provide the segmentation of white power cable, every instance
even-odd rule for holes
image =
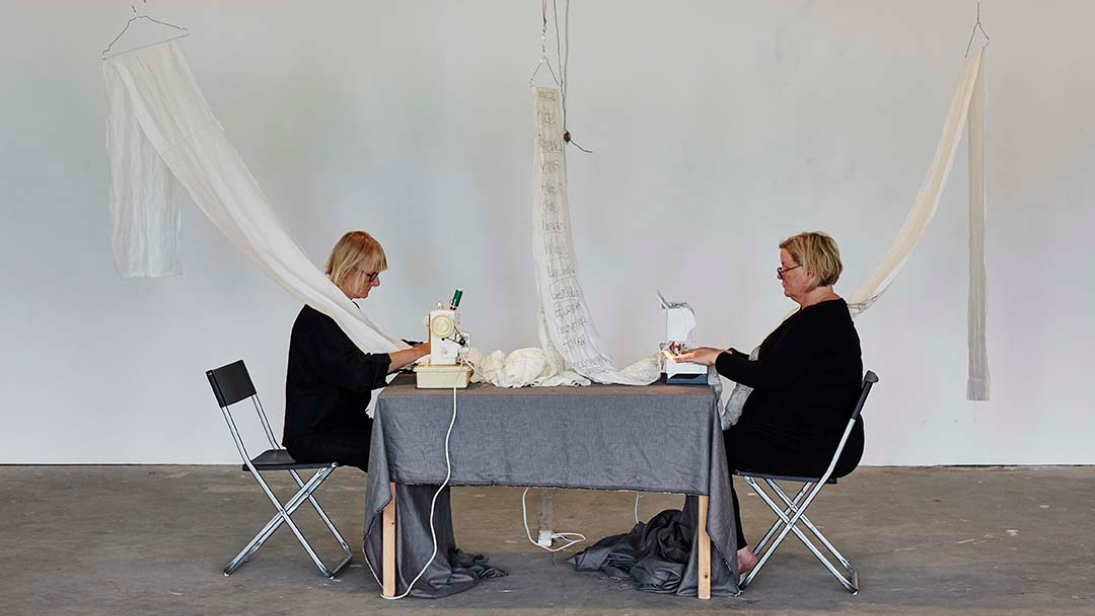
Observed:
[[[410,593],[414,586],[435,560],[438,550],[438,544],[434,522],[436,500],[451,480],[452,469],[450,453],[450,438],[457,414],[457,404],[456,397],[457,387],[453,386],[453,409],[444,444],[444,449],[446,464],[446,476],[444,481],[435,493],[431,502],[430,513],[429,517],[433,549],[430,559],[416,577],[412,580],[403,594],[393,597],[381,597],[388,600],[396,600],[404,598]],[[372,574],[376,577],[375,570]]]
[[[527,512],[526,497],[530,488],[525,488],[522,497],[522,515],[524,526],[528,539],[533,545],[552,553],[564,550],[576,544],[588,540],[583,534],[574,532],[565,532],[553,533],[550,535],[551,539],[561,539],[569,542],[559,548],[552,548],[543,546],[536,542],[532,537],[527,518]]]

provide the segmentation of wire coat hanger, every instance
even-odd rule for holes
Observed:
[[[966,49],[965,56],[967,58],[974,39],[978,30],[983,34],[986,40],[984,47],[988,47],[991,42],[991,39],[981,24],[980,9],[981,1],[978,0],[976,4],[976,21],[971,32],[971,35]]]
[[[546,49],[546,33],[547,29],[546,0],[542,0],[542,17],[541,40],[541,55],[535,69],[529,79],[529,87],[533,87],[536,75],[545,64],[556,86],[561,88],[561,84],[554,71],[547,56]]]
[[[139,13],[134,5],[130,4],[133,15],[126,23],[121,31],[102,52],[102,60],[124,52],[118,52],[114,54],[110,54],[111,49],[116,42],[122,37],[133,23],[139,19],[145,19],[154,23],[172,28],[183,33],[157,42],[165,42],[189,36],[189,32],[188,28],[155,19],[147,15]],[[125,51],[134,51],[132,49]],[[138,46],[136,49],[142,48]]]
[[[566,144],[573,145],[581,151],[587,153],[593,153],[574,141],[567,127],[567,92],[568,88],[567,71],[569,60],[569,18],[570,0],[566,0],[564,17],[565,21],[564,29],[566,34],[565,47],[560,39],[559,17],[557,4],[556,0],[552,0],[556,43],[557,65],[560,71],[557,75],[551,64],[546,51],[546,36],[548,23],[547,16],[547,0],[541,0],[541,55],[535,69],[529,79],[529,87],[534,87],[535,79],[541,68],[546,65],[549,73],[561,95],[561,101],[563,125],[563,139]]]

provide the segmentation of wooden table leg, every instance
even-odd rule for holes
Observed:
[[[552,544],[553,522],[553,491],[550,487],[540,490],[540,509],[537,542],[541,547],[550,548]]]
[[[396,592],[396,504],[395,485],[393,481],[390,485],[391,493],[391,500],[383,511],[382,538],[383,556],[382,563],[383,585],[382,595],[389,598],[394,597]]]
[[[698,599],[709,600],[711,596],[711,552],[710,539],[706,527],[709,504],[709,496],[698,496],[698,527],[697,547],[699,551],[698,556]]]

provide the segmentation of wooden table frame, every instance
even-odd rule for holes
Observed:
[[[394,598],[396,591],[396,541],[397,521],[395,483],[390,483],[391,499],[388,505],[383,509],[382,530],[383,558],[382,570],[383,576],[382,593],[385,598]],[[701,494],[698,498],[697,546],[698,550],[698,598],[704,600],[711,599],[711,555],[710,538],[706,529],[706,522],[709,505],[709,497]]]

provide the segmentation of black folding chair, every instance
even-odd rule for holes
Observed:
[[[805,514],[806,510],[825,485],[838,483],[836,479],[831,477],[854,426],[859,417],[872,386],[879,381],[875,372],[867,371],[862,384],[862,390],[852,415],[826,472],[820,477],[796,477],[746,471],[735,471],[736,475],[742,476],[778,517],[776,521],[757,545],[756,550],[759,560],[756,566],[739,584],[740,590],[748,587],[787,535],[791,531],[850,593],[857,594],[859,590],[858,572],[850,563],[824,536]],[[801,521],[839,562],[844,571],[839,570],[810,540],[797,526]],[[792,500],[776,481],[802,482],[802,487]],[[758,483],[756,479],[762,479],[782,501],[783,506],[778,505]],[[768,548],[764,549],[774,534],[776,538]]]
[[[350,563],[352,556],[350,547],[315,499],[313,493],[339,465],[335,462],[315,463],[298,463],[283,449],[279,447],[243,361],[233,363],[207,372],[207,376],[244,464],[242,469],[250,472],[278,511],[265,526],[224,569],[225,576],[231,575],[236,569],[251,558],[283,523],[290,528],[314,563],[326,577],[333,579]],[[336,567],[330,568],[321,560],[292,519],[292,515],[305,501],[309,502],[340,544],[344,557]],[[271,447],[255,458],[250,458],[233,418],[230,407],[248,398],[252,401]],[[288,471],[300,488],[286,503],[281,503],[260,473],[266,471]],[[296,471],[306,469],[317,469],[305,483]]]

